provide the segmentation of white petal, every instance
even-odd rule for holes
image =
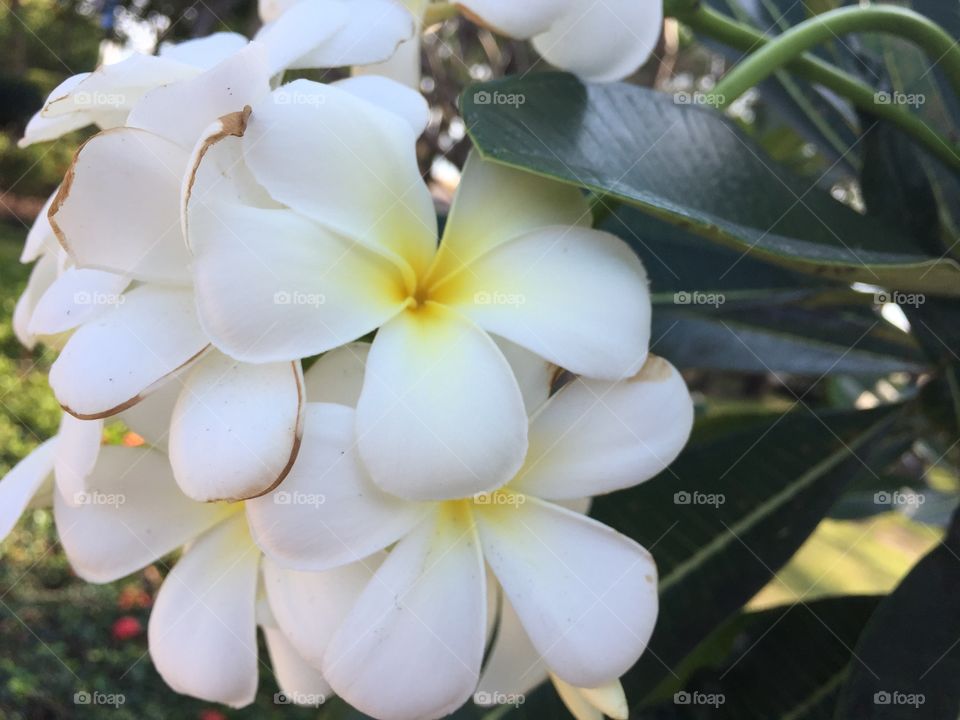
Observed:
[[[547,670],[540,655],[533,646],[515,610],[505,596],[501,602],[497,635],[486,662],[485,669],[474,697],[476,704],[483,706],[504,705],[510,696],[526,695],[534,688],[547,679]]]
[[[294,647],[278,628],[263,627],[264,635],[274,675],[281,692],[288,703],[305,706],[317,706],[323,704],[332,694],[330,687],[317,669],[307,663],[296,651]]]
[[[103,128],[121,124],[129,111],[148,90],[166,84],[189,78],[197,74],[197,69],[169,58],[133,53],[122,61],[102,66],[74,83],[65,82],[51,93],[42,111],[43,116],[52,118],[76,113],[88,117],[88,122],[95,122]]]
[[[551,64],[577,74],[583,79],[595,82],[607,82],[623,79],[637,70],[644,64],[657,45],[663,24],[662,2],[658,0],[601,0],[591,3],[569,3],[567,11],[544,33],[533,38],[533,46]]]
[[[355,66],[353,70],[354,76],[360,77],[373,75],[385,77],[415,90],[419,89],[422,74],[421,69],[421,47],[420,30],[419,26],[412,39],[400,43],[392,57],[383,62],[367,65]]]
[[[284,569],[264,557],[263,565],[265,586],[272,611],[279,627],[300,656],[309,664],[319,668],[324,654],[335,631],[350,610],[363,589],[381,564],[385,554],[378,554],[359,562],[322,572],[303,572]]]
[[[523,2],[513,2],[502,0],[458,0],[454,3],[464,10],[468,16],[493,29],[499,34],[519,39],[526,39],[549,28],[562,10],[564,4],[554,0],[527,0]]]
[[[258,679],[255,607],[260,554],[249,540],[242,515],[238,515],[207,532],[191,546],[164,581],[151,614],[148,629],[150,655],[160,675],[176,692],[239,708],[254,701]]]
[[[502,338],[494,338],[497,346],[504,355],[511,367],[519,385],[524,401],[528,416],[530,416],[542,406],[548,399],[554,378],[558,372],[558,368],[537,355],[522,347]]]
[[[366,363],[370,348],[370,343],[357,342],[340,347],[322,355],[305,373],[305,389],[308,402],[317,403],[333,403],[355,408],[362,389]]]
[[[270,74],[275,74],[294,67],[300,67],[295,62],[324,42],[346,25],[349,12],[347,5],[339,0],[300,0],[286,9],[277,19],[264,25],[253,40],[268,50]]]
[[[650,355],[643,369],[636,377],[615,383],[580,378],[568,384],[549,400],[530,424],[529,449],[524,467],[510,486],[517,491],[552,500],[599,495],[638,484],[655,476],[673,462],[687,441],[693,424],[693,404],[681,375],[666,360]]]
[[[8,536],[35,495],[53,471],[56,437],[46,441],[33,450],[10,470],[0,481],[0,541]]]
[[[330,228],[385,255],[416,273],[424,271],[436,248],[437,226],[432,198],[419,173],[415,150],[416,139],[408,122],[337,87],[299,80],[280,87],[268,98],[254,106],[244,138],[247,161],[257,180],[278,200]]]
[[[104,312],[114,310],[124,299],[123,292],[130,283],[129,279],[121,275],[93,269],[71,267],[66,269],[51,285],[39,300],[30,320],[29,332],[34,335],[54,335],[68,331]]]
[[[270,70],[268,66],[266,49],[257,43],[251,44],[195,78],[159,87],[147,93],[133,109],[128,119],[129,126],[147,130],[176,143],[186,150],[190,150],[207,127],[221,116],[241,110],[269,92]]]
[[[507,361],[487,334],[458,314],[433,302],[415,311],[407,311],[383,326],[375,337],[368,360],[366,378],[357,410],[359,452],[376,485],[395,495],[417,500],[459,498],[497,488],[512,478],[522,463],[527,444],[527,423],[522,395]]]
[[[518,614],[530,638],[552,672],[573,685],[592,688],[625,673],[644,651],[653,629],[657,613],[656,567],[648,552],[632,540],[591,519],[527,496],[522,504],[476,506],[477,523],[485,557]]]
[[[53,500],[58,533],[69,561],[79,576],[90,582],[110,582],[157,561],[235,511],[228,506],[196,503],[185,497],[176,486],[169,463],[163,454],[153,449],[106,445],[101,448],[95,468],[87,479],[88,491],[68,505],[58,493]]]
[[[187,168],[188,152],[169,141],[145,131],[131,128],[119,128],[99,133],[81,147],[51,209],[50,221],[61,242],[79,266],[97,268],[143,280],[185,282],[189,280],[188,255],[180,229],[179,212],[180,185]]]
[[[56,196],[58,191],[54,191],[46,201],[39,212],[33,224],[28,232],[20,258],[20,263],[30,263],[37,259],[43,254],[49,252],[55,253],[61,249],[47,217],[49,210]]]
[[[288,210],[265,209],[223,204],[210,206],[190,200],[190,241],[195,255],[194,270],[197,286],[198,308],[204,327],[215,344],[234,358],[254,362],[292,360],[317,354],[362,337],[396,314],[402,305],[401,281],[394,265],[374,253],[330,233],[316,223]]]
[[[323,663],[324,674],[336,692],[358,710],[384,720],[425,720],[446,715],[467,701],[476,686],[483,653],[486,618],[485,574],[474,527],[468,511],[439,509],[435,520],[427,521],[398,544],[365,589],[332,640]]]
[[[84,113],[73,113],[52,118],[44,117],[42,111],[34,114],[28,122],[21,139],[17,142],[18,148],[22,149],[39,142],[50,141],[61,137],[66,134],[92,124],[93,120],[90,116]]]
[[[538,229],[554,225],[591,226],[592,214],[581,190],[572,186],[482,159],[474,150],[468,158],[450,210],[439,252],[429,275],[436,281],[462,268],[502,244]]]
[[[56,449],[54,469],[57,488],[62,499],[69,505],[78,505],[89,490],[87,479],[92,474],[100,453],[104,424],[102,420],[80,420],[67,413],[63,413],[58,432],[59,441]]]
[[[201,69],[208,69],[216,65],[244,48],[248,42],[247,38],[239,33],[229,32],[217,32],[205,37],[183,41],[178,43],[162,43],[159,52],[159,56]]]
[[[208,342],[196,319],[192,292],[153,285],[142,285],[127,293],[122,304],[81,327],[70,337],[50,371],[50,384],[63,408],[83,420],[109,416],[136,404],[160,382],[180,370],[204,351]]]
[[[415,135],[419,136],[426,128],[430,118],[429,106],[425,98],[418,92],[389,78],[376,75],[359,75],[338,81],[333,84],[369,102],[394,113],[408,122]]]
[[[56,281],[58,259],[56,253],[44,253],[37,261],[31,272],[25,289],[16,302],[12,322],[14,332],[18,340],[27,348],[33,350],[38,340],[30,331],[30,324],[36,307],[45,292]]]
[[[397,0],[351,0],[348,4],[349,9],[345,24],[336,32],[291,64],[291,68],[326,68],[368,64],[385,61],[395,53],[400,43],[411,38],[415,32],[416,26],[413,16]],[[302,0],[293,10],[304,4],[321,0]],[[283,23],[292,11],[285,14],[277,23]]]
[[[167,451],[170,427],[173,410],[183,386],[181,382],[167,382],[162,384],[138,403],[120,413],[117,418],[126,424],[129,429],[141,437],[148,445]]]
[[[265,553],[284,566],[305,570],[322,570],[357,561],[395,542],[412,528],[423,515],[424,508],[383,493],[371,482],[357,456],[355,437],[354,410],[342,406],[312,403],[307,405],[303,444],[296,463],[281,487],[269,495],[249,501],[246,505],[252,534]]]
[[[439,302],[450,304],[488,331],[500,335],[577,374],[607,379],[618,379],[636,374],[645,362],[650,336],[651,306],[645,271],[639,260],[624,242],[609,234],[580,227],[556,226],[535,231],[499,246],[435,289],[432,297]]]
[[[211,352],[193,366],[184,379],[184,387],[173,413],[170,429],[170,460],[178,483],[185,494],[197,501],[237,500],[263,495],[279,485],[290,470],[299,449],[302,430],[304,397],[303,384],[299,363],[278,363],[255,365],[238,362],[218,352]]]
[[[263,23],[268,23],[276,19],[298,2],[298,0],[258,0],[258,13]]]

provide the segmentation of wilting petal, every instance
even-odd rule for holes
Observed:
[[[289,702],[293,704],[309,706],[320,705],[332,696],[332,691],[319,670],[309,664],[297,653],[295,648],[279,629],[264,626],[263,630],[274,676],[281,691]]]
[[[340,29],[290,65],[291,68],[323,68],[362,65],[384,61],[392,56],[401,42],[407,40],[413,36],[416,27],[413,16],[397,0],[349,0],[346,21]],[[292,13],[288,11],[276,24],[282,23]],[[303,4],[322,0],[304,0],[292,9]]]
[[[330,351],[319,358],[305,373],[305,384],[307,401],[313,403],[334,403],[353,408],[357,405],[362,388],[366,363],[370,348],[370,343],[356,342]]]
[[[643,653],[653,629],[657,614],[656,568],[648,552],[632,540],[591,519],[527,496],[521,504],[475,506],[478,527],[485,557],[518,614],[529,637],[551,671],[569,683],[583,687],[595,687],[625,673]]]
[[[568,8],[546,32],[533,38],[533,46],[551,64],[574,73],[587,80],[595,82],[608,82],[625,78],[640,68],[656,47],[662,29],[663,13],[661,0],[603,0],[591,3],[568,3]]]
[[[324,654],[335,631],[350,610],[363,589],[381,564],[385,554],[378,554],[359,562],[322,572],[305,572],[283,569],[265,557],[263,562],[264,582],[271,609],[279,627],[300,656],[308,663],[319,668]]]
[[[350,10],[342,0],[300,0],[290,6],[275,20],[264,25],[256,35],[254,41],[268,50],[270,72],[273,74],[297,67],[296,61],[326,41],[345,26]]]
[[[625,243],[610,234],[579,227],[557,226],[537,230],[494,249],[436,288],[433,297],[439,302],[450,304],[488,331],[500,335],[577,374],[616,380],[636,373],[644,363],[649,345],[651,308],[646,275],[641,262]]]
[[[408,122],[415,135],[419,136],[425,129],[429,121],[429,106],[425,98],[418,92],[389,78],[373,74],[355,76],[332,83],[337,87],[396,114]],[[391,4],[395,4],[393,0],[387,0]]]
[[[61,242],[79,266],[101,269],[143,280],[187,283],[189,258],[180,229],[179,214],[180,185],[187,168],[188,155],[185,150],[163,138],[139,129],[119,128],[99,133],[81,147],[51,208],[50,221]]]
[[[618,679],[596,688],[582,688],[571,685],[554,675],[551,678],[558,693],[570,712],[578,720],[602,720],[604,716],[619,720],[627,720],[629,713],[629,708],[624,691]]]
[[[173,413],[170,429],[170,460],[178,483],[185,494],[197,501],[237,500],[259,496],[276,487],[289,472],[300,446],[305,398],[299,363],[276,363],[257,365],[238,362],[218,352],[212,352],[194,365],[184,379],[184,387]]]
[[[173,60],[200,69],[206,70],[234,55],[248,44],[247,38],[241,34],[232,32],[218,32],[207,36],[175,43],[162,43],[158,54],[162,58]]]
[[[292,360],[317,354],[362,337],[396,314],[402,306],[401,281],[394,265],[376,254],[331,233],[309,219],[285,209],[267,209],[221,204],[213,208],[191,202],[190,238],[195,257],[194,270],[197,286],[198,309],[204,326],[215,345],[236,359],[254,362]]]
[[[507,361],[489,336],[468,320],[440,305],[429,303],[416,311],[407,311],[383,326],[374,340],[367,363],[365,383],[357,409],[358,439],[361,456],[377,486],[395,495],[417,500],[459,498],[497,488],[512,478],[522,463],[527,444],[527,422],[522,395]]]
[[[477,683],[483,652],[486,618],[485,572],[469,510],[438,508],[436,519],[426,522],[396,545],[368,585],[334,636],[323,661],[323,673],[338,695],[363,712],[385,720],[438,718],[453,711],[470,697]]]
[[[512,2],[501,0],[458,0],[454,3],[462,8],[471,18],[503,35],[519,39],[527,39],[548,29],[562,10],[563,4],[554,0],[527,0],[523,2]]]
[[[436,246],[436,218],[431,196],[419,173],[415,152],[415,137],[408,122],[337,87],[301,80],[284,85],[254,107],[244,139],[247,161],[256,178],[278,200],[322,224],[385,255],[407,269],[408,279],[426,269]]]
[[[638,484],[655,476],[673,462],[687,441],[693,422],[693,405],[681,375],[666,360],[650,355],[641,373],[633,378],[615,383],[579,378],[568,384],[549,400],[530,424],[529,449],[524,467],[510,486],[515,490],[550,500],[599,495]]]
[[[144,129],[177,143],[183,150],[190,150],[207,127],[221,116],[241,110],[269,92],[270,71],[268,66],[266,49],[254,42],[212,68],[192,79],[159,87],[147,93],[131,112],[127,124],[132,127]]]
[[[235,510],[225,505],[196,503],[185,497],[177,487],[167,458],[157,450],[108,445],[101,448],[95,468],[87,479],[88,491],[69,506],[58,493],[54,499],[55,518],[59,535],[68,559],[79,576],[90,582],[112,582],[154,562],[224,519]]]
[[[192,293],[186,290],[144,284],[125,294],[123,303],[79,328],[68,341],[50,371],[50,384],[63,408],[82,420],[111,416],[137,403],[161,381],[184,367],[207,347],[208,341],[197,321]]]
[[[484,672],[478,685],[474,700],[478,705],[487,706],[504,704],[509,696],[524,695],[547,679],[547,670],[540,655],[533,646],[516,612],[508,599],[502,598],[496,638],[488,656]]]
[[[18,340],[28,349],[33,349],[38,340],[29,330],[35,308],[46,291],[56,281],[58,260],[56,253],[44,253],[37,261],[30,274],[26,288],[17,300],[12,321],[13,329]]]
[[[255,696],[258,680],[258,669],[255,608],[260,554],[250,541],[242,513],[210,530],[193,544],[166,578],[157,596],[148,627],[149,650],[153,662],[163,679],[177,692],[239,708],[250,704]]]
[[[54,457],[57,439],[53,438],[43,443],[33,450],[7,473],[0,481],[0,541],[7,537],[30,502],[53,471]]]
[[[105,271],[82,268],[67,268],[51,285],[39,300],[30,320],[29,332],[34,335],[54,335],[73,329],[101,313],[116,309],[117,304],[124,302],[122,294],[130,282],[126,277]]]
[[[81,504],[89,489],[87,480],[93,471],[100,453],[104,424],[102,420],[80,420],[67,413],[63,413],[58,432],[58,443],[56,448],[54,469],[57,489],[64,502],[69,505]]]
[[[412,528],[423,515],[424,508],[381,492],[369,478],[356,452],[354,410],[339,405],[311,403],[307,405],[302,449],[291,472],[279,489],[269,495],[247,502],[247,510],[252,534],[265,553],[284,566],[305,570],[322,570],[357,561],[395,542]]]
[[[450,210],[442,241],[430,275],[436,282],[467,265],[502,244],[538,229],[554,225],[591,226],[592,214],[581,190],[572,186],[482,159],[475,150],[469,156]],[[587,268],[578,268],[585,273]]]

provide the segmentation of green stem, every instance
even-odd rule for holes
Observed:
[[[738,64],[718,84],[715,90],[721,107],[728,105],[745,92],[765,79],[775,71],[817,45],[853,32],[884,32],[904,37],[911,40],[926,50],[934,62],[942,65],[956,92],[960,97],[960,48],[946,31],[926,17],[908,9],[891,5],[840,8],[817,15],[786,31]]]
[[[856,107],[875,116],[886,120],[897,126],[950,167],[960,170],[960,147],[943,137],[924,122],[921,118],[898,104],[877,104],[875,90],[851,75],[820,59],[808,54],[801,54],[786,64],[787,69],[848,99]],[[773,40],[754,28],[737,22],[706,6],[698,5],[687,11],[677,12],[676,17],[694,30],[736,49],[749,53],[767,47]]]

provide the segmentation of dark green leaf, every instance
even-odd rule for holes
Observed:
[[[725,244],[750,255],[816,275],[934,293],[960,294],[960,263],[931,255],[878,221],[860,215],[774,164],[756,145],[715,111],[675,103],[672,96],[627,84],[584,85],[571,75],[547,73],[534,77],[497,81],[470,89],[464,94],[463,107],[470,133],[482,154],[491,159],[602,192],[716,242]]]

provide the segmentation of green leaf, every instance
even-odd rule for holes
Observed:
[[[721,656],[723,660],[701,668],[684,683],[682,690],[668,689],[669,701],[643,712],[643,720],[666,720],[706,717],[717,720],[768,720],[807,720],[831,718],[839,690],[856,660],[850,651],[881,599],[876,596],[846,596],[790,605],[739,615],[721,629],[696,652],[701,656]],[[714,708],[704,704],[710,694],[723,701]]]
[[[585,85],[569,74],[546,73],[519,79],[507,79],[472,87],[463,95],[464,116],[474,142],[484,157],[606,194],[687,229],[693,233],[761,259],[817,275],[902,289],[960,295],[960,263],[930,254],[876,220],[858,214],[775,164],[748,138],[715,111],[675,103],[672,96],[628,84]]]
[[[879,606],[864,631],[855,649],[856,656],[862,661],[853,670],[842,691],[836,715],[836,719],[883,720],[895,718],[934,719],[956,718],[960,712],[960,641],[960,525],[956,516],[944,540],[921,560],[894,591]]]
[[[715,422],[709,423],[708,439],[699,440],[699,431],[675,464],[654,479],[634,489],[597,499],[591,515],[636,539],[652,551],[660,571],[660,615],[649,649],[624,679],[634,704],[657,685],[711,632],[746,603],[796,551],[847,485],[861,473],[870,471],[870,452],[900,414],[901,407],[817,414],[805,409],[759,422],[735,422],[736,430],[718,435]],[[700,503],[683,504],[697,492]]]

